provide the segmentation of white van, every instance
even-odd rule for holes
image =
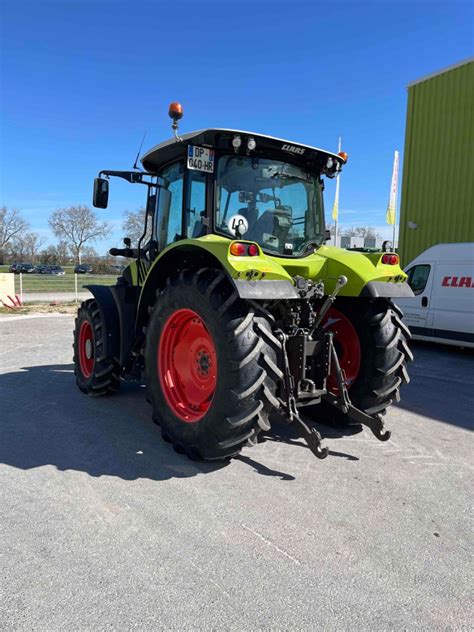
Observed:
[[[416,296],[412,298],[400,298],[395,301],[405,313],[404,321],[409,327],[414,339],[425,340],[466,347],[474,347],[474,243],[447,243],[434,246],[426,250],[408,265],[404,270],[408,275],[407,281]]]

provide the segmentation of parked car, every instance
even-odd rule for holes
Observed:
[[[407,281],[416,296],[409,298],[400,298],[395,301],[405,313],[404,321],[409,327],[414,339],[424,340],[457,346],[474,347],[474,243],[449,243],[435,245],[422,253],[404,269],[408,276]]]
[[[36,267],[33,264],[29,263],[14,263],[10,266],[9,271],[12,273],[17,273],[15,274],[24,273],[33,273],[36,271]]]
[[[50,274],[50,270],[51,266],[47,264],[39,264],[36,269],[36,273],[41,274]]]
[[[51,266],[50,267],[50,274],[58,276],[62,276],[65,275],[65,271],[59,266],[57,265],[53,265]]]
[[[60,266],[56,265],[44,264],[42,264],[37,267],[37,273],[41,274],[61,276],[65,274],[65,272]]]
[[[77,274],[89,274],[93,272],[93,270],[92,266],[88,264],[83,263],[75,266],[74,271]]]
[[[36,266],[30,263],[23,263],[25,264],[21,264],[21,270],[19,270],[23,273],[31,274],[36,272]]]

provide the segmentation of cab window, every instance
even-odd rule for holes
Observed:
[[[156,223],[158,235],[158,241],[160,250],[175,241],[182,238],[183,228],[182,224],[184,163],[182,162],[176,162],[162,170],[159,175],[164,181],[164,185],[169,194],[161,197],[163,198],[159,205],[158,214]]]
[[[189,170],[188,175],[188,183],[189,188],[187,205],[185,218],[186,226],[186,234],[187,238],[196,238],[202,236],[207,232],[203,221],[206,215],[206,173],[195,170]]]
[[[407,272],[408,276],[407,282],[413,291],[416,296],[424,292],[429,277],[431,266],[424,264],[415,266]]]

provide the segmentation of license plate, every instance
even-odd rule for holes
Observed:
[[[214,150],[211,149],[192,145],[188,147],[188,156],[187,165],[189,169],[201,171],[209,173],[213,173],[214,169]]]

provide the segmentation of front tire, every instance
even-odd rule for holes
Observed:
[[[210,269],[186,271],[169,279],[166,287],[158,293],[146,333],[145,371],[149,400],[153,409],[153,420],[161,426],[163,438],[171,442],[177,451],[186,453],[191,459],[218,460],[235,456],[247,443],[254,443],[259,432],[271,428],[268,419],[270,411],[279,404],[275,396],[277,378],[281,379],[281,372],[277,366],[277,353],[282,348],[272,332],[271,317],[257,305],[240,299],[224,272]]]
[[[78,310],[75,324],[73,349],[74,353],[73,359],[75,367],[74,371],[78,388],[85,394],[96,396],[110,394],[119,390],[120,384],[120,367],[114,359],[105,355],[105,326],[100,316],[100,311],[96,301],[92,299],[83,302]]]

